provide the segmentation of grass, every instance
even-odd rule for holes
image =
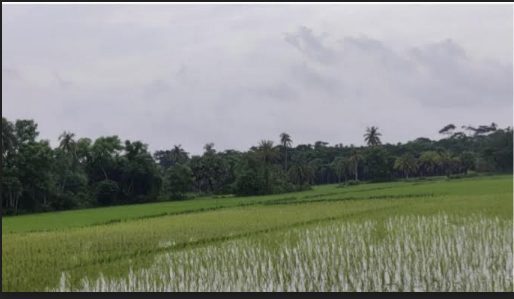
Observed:
[[[494,176],[492,177],[482,177],[469,179],[409,182],[378,183],[339,188],[335,185],[318,186],[308,191],[263,196],[241,197],[204,197],[192,200],[139,204],[96,208],[5,217],[2,218],[2,233],[19,232],[63,230],[71,228],[106,224],[125,221],[134,219],[196,212],[247,205],[260,204],[288,199],[303,200],[308,201],[314,198],[328,199],[328,197],[363,198],[374,196],[379,196],[407,194],[431,194],[440,195],[445,194],[449,195],[468,194],[496,194],[497,181],[504,184],[513,176]],[[498,190],[504,192],[512,192],[512,188],[504,190]],[[434,183],[438,184],[437,188],[431,188]]]
[[[253,290],[261,283],[273,290],[358,290],[395,290],[400,287],[405,290],[415,287],[425,290],[481,290],[512,289],[512,285],[499,278],[512,271],[512,176],[491,177],[450,180],[367,184],[342,188],[333,185],[317,187],[309,191],[269,196],[214,198],[61,212],[3,218],[2,287],[4,291],[63,290],[119,290],[196,290],[200,282],[204,285],[213,279],[210,275],[178,269],[200,269],[219,265],[228,273],[218,273],[220,277],[243,271],[237,278],[226,278],[226,284],[212,284],[204,287],[222,290]],[[341,278],[319,276],[315,285],[301,285],[283,277],[287,273],[322,275],[323,271],[310,269],[328,259],[348,267],[347,262],[364,262],[358,251],[348,251],[348,260],[344,260],[334,251],[323,254],[323,248],[352,247],[350,237],[336,233],[342,228],[357,238],[363,238],[367,245],[387,253],[381,257],[391,260],[391,246],[408,237],[415,241],[400,253],[416,259],[420,265],[439,273],[439,277],[450,284],[417,283],[410,281],[396,282],[396,287],[386,286],[384,278],[376,278],[374,287],[362,283],[368,279],[356,277],[351,286]],[[306,246],[295,247],[298,242],[311,242],[321,253],[312,252],[299,264],[306,267],[304,272],[294,272],[290,261],[272,271],[264,266],[265,254],[272,248],[286,252]],[[248,281],[249,272],[236,263],[230,268],[230,258],[224,251],[256,256],[248,261],[261,266],[262,275],[257,282]],[[431,239],[439,245],[441,253],[435,260],[448,267],[456,265],[463,271],[455,273],[436,269],[433,263],[424,256],[416,255],[419,250],[427,250]],[[470,265],[473,251],[456,256],[453,248],[462,242],[470,250],[476,247],[494,254],[488,257],[493,261]],[[496,273],[485,280],[477,278],[478,269]],[[309,241],[303,237],[313,231],[320,236]],[[328,268],[328,272],[347,277],[348,273],[336,273],[337,268]],[[378,264],[379,255],[364,261]],[[166,284],[172,274],[182,278]],[[491,242],[489,236],[505,236]],[[171,258],[187,255],[191,260]],[[466,281],[459,286],[455,282],[457,278]],[[450,223],[455,230],[443,231]],[[373,226],[369,232],[359,225]],[[396,273],[404,265],[388,270]],[[484,231],[476,231],[482,222]],[[502,262],[510,258],[510,266]],[[428,235],[421,241],[420,233]],[[253,241],[258,243],[253,253]],[[382,275],[384,271],[380,270],[375,275]],[[271,261],[279,264],[283,259]],[[424,279],[433,277],[427,274]]]

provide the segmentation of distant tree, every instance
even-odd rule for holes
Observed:
[[[312,184],[317,183],[321,183],[323,182],[322,177],[322,173],[324,164],[322,159],[320,158],[315,158],[311,160],[308,163],[309,168],[312,170],[313,174],[311,181]]]
[[[346,183],[347,179],[347,175],[351,170],[350,164],[351,164],[349,159],[344,157],[336,157],[332,163],[331,162],[331,166],[333,169],[338,178],[338,182],[341,183],[341,179],[343,176]]]
[[[9,213],[11,210],[13,214],[17,214],[20,200],[23,192],[23,188],[22,184],[17,177],[7,174],[6,175],[5,170],[1,178],[0,177],[1,187],[2,203],[8,210]]]
[[[492,125],[481,125],[477,128],[470,126],[463,126],[461,127],[467,130],[473,132],[474,136],[484,135],[495,131],[497,130],[497,126],[494,122],[490,124]]]
[[[352,171],[355,177],[355,181],[358,181],[358,171],[359,163],[362,159],[362,157],[356,149],[353,149],[351,155],[349,159],[353,167]]]
[[[410,174],[411,175],[417,173],[417,164],[416,160],[413,155],[409,154],[405,154],[400,157],[397,158],[394,165],[394,169],[395,169],[402,172],[408,180]]]
[[[305,163],[295,163],[293,164],[292,164],[288,171],[288,174],[290,181],[299,186],[303,186],[308,185],[313,179],[314,175],[314,171],[311,166]]]
[[[264,167],[261,161],[255,152],[249,152],[243,155],[236,168],[236,179],[234,185],[234,192],[239,195],[254,195],[265,194],[268,187],[265,181],[264,171]]]
[[[271,163],[277,158],[278,154],[275,147],[273,145],[273,141],[267,140],[262,140],[259,144],[257,151],[262,160],[265,164],[269,164]]]
[[[159,150],[154,153],[154,159],[165,169],[166,169],[174,165],[179,163],[184,164],[189,160],[189,154],[179,145],[175,145],[171,150]]]
[[[454,124],[449,124],[447,125],[440,130],[439,129],[439,134],[442,134],[451,135],[455,129],[456,128]]]
[[[420,169],[423,173],[425,175],[433,175],[437,172],[436,171],[440,164],[440,157],[438,153],[434,151],[427,151],[422,153],[419,159],[419,163]]]
[[[166,180],[167,191],[173,199],[179,199],[183,198],[186,192],[190,191],[193,183],[193,174],[191,170],[188,166],[181,164],[177,164],[166,171],[165,181]]]
[[[377,146],[381,144],[381,141],[379,137],[382,134],[378,132],[378,127],[372,126],[373,127],[368,127],[365,134],[364,133],[365,140],[368,146]]]
[[[96,139],[90,150],[91,156],[90,170],[94,181],[102,180],[102,178],[98,176],[100,172],[103,176],[103,180],[109,180],[109,172],[113,172],[116,164],[117,159],[123,149],[121,142],[118,136],[114,135],[115,136],[104,137],[100,137]]]
[[[37,130],[38,125],[32,120],[16,120],[15,125],[15,132],[18,144],[24,144],[36,141],[34,140],[38,137],[39,133]]]
[[[273,141],[267,140],[262,140],[259,145],[257,152],[259,156],[262,160],[264,164],[264,168],[265,172],[264,177],[265,177],[266,189],[267,189],[266,193],[269,193],[271,189],[270,178],[270,166],[272,162],[276,159],[278,155],[275,147],[273,147]]]
[[[284,161],[284,170],[287,171],[288,167],[287,168],[288,156],[288,149],[292,144],[292,140],[289,134],[285,133],[281,133],[280,136],[281,143],[284,149],[285,158]]]
[[[77,140],[76,145],[76,149],[77,159],[79,163],[85,165],[91,161],[91,150],[92,140],[88,138],[81,138]]]
[[[53,174],[51,170],[54,162],[53,153],[48,141],[44,140],[37,142],[33,140],[25,143],[20,143],[18,150],[13,162],[16,166],[15,171],[16,178],[21,182],[23,190],[19,207],[25,211],[35,211],[48,210],[49,206],[49,198],[55,185],[53,178]]]
[[[171,151],[171,156],[175,164],[179,164],[177,163],[183,164],[187,162],[189,158],[188,155],[188,153],[180,146],[182,145],[174,145],[173,149]]]
[[[457,132],[453,133],[450,137],[452,139],[460,140],[464,140],[468,137],[462,132]]]
[[[148,146],[140,141],[126,140],[123,144],[117,136],[102,136],[93,141],[88,138],[75,139],[74,134],[66,131],[60,135],[57,147],[52,148],[47,140],[39,140],[38,124],[31,120],[18,120],[12,122],[2,116],[2,151],[0,185],[1,207],[6,214],[16,214],[97,206],[155,201],[159,197],[182,198],[188,191],[221,194],[252,195],[278,193],[304,189],[311,184],[334,183],[353,175],[356,180],[390,179],[396,172],[407,178],[414,175],[451,175],[470,171],[513,173],[513,132],[511,126],[501,130],[495,123],[473,127],[463,127],[470,133],[456,132],[453,124],[446,125],[440,132],[451,137],[434,140],[421,137],[406,143],[381,145],[377,127],[369,128],[365,136],[369,147],[361,148],[339,144],[331,147],[327,142],[317,141],[313,144],[300,144],[292,149],[290,136],[286,133],[281,134],[280,145],[275,147],[271,141],[264,141],[245,152],[230,150],[216,152],[213,142],[206,144],[204,154],[191,157],[179,144],[168,150],[157,151],[153,156],[148,152]]]
[[[310,157],[308,151],[312,150],[308,147],[304,147],[303,149],[291,157],[291,164],[287,173],[290,181],[294,184],[298,186],[308,186],[314,179],[315,171],[312,167],[311,163],[309,163]]]
[[[461,153],[460,157],[461,163],[462,161],[463,171],[464,173],[468,173],[469,170],[473,169],[475,164],[476,158],[474,153],[470,151],[465,151]]]
[[[189,164],[193,174],[194,184],[198,190],[203,191],[218,193],[224,188],[224,184],[229,178],[231,174],[229,169],[230,165],[228,159],[223,159],[224,155],[216,152],[213,143],[209,143],[204,146],[205,151],[202,156],[193,156]]]
[[[14,124],[6,119],[7,118],[2,117],[2,135],[1,139],[2,145],[2,158],[3,158],[2,162],[4,162],[8,157],[9,153],[13,154],[17,146],[17,141]]]
[[[387,150],[383,147],[373,146],[364,150],[362,159],[363,163],[363,174],[364,178],[378,180],[384,180],[388,179],[392,176],[394,163],[394,158],[390,156]]]
[[[115,161],[119,177],[117,179],[120,189],[124,196],[123,202],[147,202],[156,199],[161,188],[162,180],[157,168],[151,155],[148,151],[148,146],[140,141],[132,142],[126,139],[123,155]]]
[[[59,148],[63,150],[66,153],[71,154],[76,157],[76,143],[74,139],[75,134],[70,132],[64,131],[59,137]]]
[[[111,205],[116,203],[119,192],[119,188],[117,183],[114,181],[108,180],[104,180],[99,182],[96,186],[96,198],[99,205]]]
[[[215,154],[216,152],[216,150],[214,148],[214,143],[210,142],[212,143],[208,143],[204,145],[205,154]]]

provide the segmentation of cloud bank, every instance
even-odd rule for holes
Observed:
[[[502,126],[512,126],[513,75],[512,56],[512,7],[504,6],[420,7],[338,6],[235,6],[131,6],[4,6],[2,12],[2,115],[10,119],[33,118],[39,123],[41,135],[54,141],[63,130],[71,130],[79,136],[95,137],[116,133],[122,138],[143,140],[153,151],[181,143],[191,153],[200,153],[205,142],[214,142],[216,148],[245,150],[262,139],[275,139],[284,131],[290,133],[295,143],[313,143],[320,140],[332,143],[361,144],[365,126],[379,126],[385,142],[401,142],[421,136],[437,138],[437,131],[447,123],[476,124],[495,122]],[[487,26],[476,26],[477,20],[487,22]]]

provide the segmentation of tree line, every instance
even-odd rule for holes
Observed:
[[[477,127],[463,126],[460,132],[452,123],[438,131],[445,136],[439,140],[421,138],[402,144],[382,144],[378,127],[367,128],[364,138],[367,145],[358,147],[339,144],[331,146],[326,142],[318,141],[313,144],[301,144],[294,146],[292,137],[286,133],[281,133],[277,144],[270,140],[263,140],[245,152],[233,150],[217,151],[212,143],[205,144],[202,155],[191,155],[178,144],[171,148],[150,153],[147,145],[139,141],[122,140],[117,136],[105,136],[92,140],[88,138],[78,138],[71,132],[63,132],[59,137],[59,145],[53,149],[47,140],[39,139],[37,124],[32,120],[18,120],[11,122],[2,116],[2,158],[1,189],[2,209],[4,214],[16,214],[112,205],[183,199],[188,197],[209,194],[257,195],[288,192],[308,189],[311,185],[336,183],[355,184],[361,181],[385,181],[403,178],[466,174],[470,171],[483,172],[512,172],[513,159],[512,128],[498,129],[495,123]]]

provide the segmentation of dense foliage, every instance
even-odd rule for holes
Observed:
[[[100,137],[93,141],[88,138],[75,138],[74,133],[64,132],[59,138],[59,145],[53,149],[47,140],[38,140],[37,124],[32,120],[18,120],[12,122],[2,117],[2,165],[1,186],[2,208],[5,214],[13,214],[154,201],[185,198],[192,194],[227,194],[250,195],[290,192],[305,189],[314,184],[340,183],[355,184],[360,180],[386,181],[406,177],[464,174],[471,170],[479,172],[512,172],[513,160],[512,128],[498,129],[494,123],[489,126],[463,127],[464,132],[455,132],[455,125],[451,124],[438,131],[446,137],[436,141],[422,137],[404,144],[382,144],[377,127],[368,128],[364,136],[367,146],[359,147],[338,145],[330,146],[326,142],[318,141],[314,144],[302,144],[292,147],[292,137],[286,133],[280,134],[280,143],[276,146],[271,140],[264,140],[246,152],[232,150],[216,151],[212,143],[205,145],[203,154],[190,156],[181,146],[175,146],[171,149],[158,151],[152,155],[141,141],[123,141],[117,136]]]

